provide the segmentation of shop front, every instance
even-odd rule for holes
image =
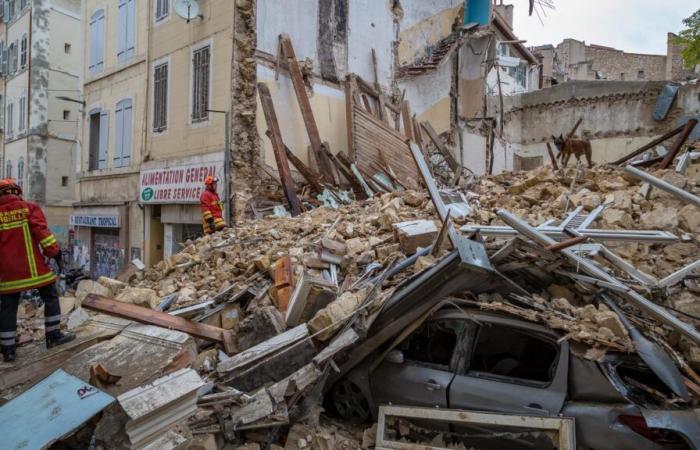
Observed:
[[[184,159],[148,162],[143,164],[139,184],[139,201],[145,210],[145,263],[150,266],[179,251],[183,242],[202,236],[201,215],[199,207],[199,198],[204,189],[204,180],[210,174],[222,180],[218,187],[219,194],[223,199],[224,181],[224,153],[214,153]]]
[[[125,249],[129,247],[126,241],[127,216],[127,206],[102,206],[100,207],[78,207],[70,217],[70,225],[72,229],[70,236],[71,262],[73,267],[81,267],[88,271],[93,279],[103,276],[115,279],[124,266],[127,257]]]

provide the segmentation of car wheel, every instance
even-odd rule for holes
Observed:
[[[337,413],[344,419],[356,423],[362,423],[368,421],[371,417],[371,413],[368,401],[360,388],[354,383],[347,379],[343,379],[334,386],[332,394],[332,399],[333,405]]]

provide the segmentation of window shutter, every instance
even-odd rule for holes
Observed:
[[[103,169],[107,168],[108,145],[109,129],[109,115],[107,112],[103,111],[100,116],[99,144],[98,161],[98,169]]]
[[[132,120],[133,111],[131,99],[124,102],[123,111],[123,126],[122,149],[122,166],[130,166],[132,133]]]
[[[126,43],[128,31],[127,21],[128,19],[128,4],[124,0],[120,0],[118,8],[118,22],[117,49],[117,53],[118,61],[121,62],[126,58]]]
[[[3,13],[3,19],[5,23],[9,22],[11,20],[9,12],[9,2],[8,0],[4,0],[3,5],[4,8]]]
[[[114,167],[122,167],[123,141],[123,126],[124,128],[123,111],[122,102],[118,102],[115,112],[115,138],[114,161]]]
[[[126,43],[126,47],[125,49],[127,58],[133,57],[135,49],[135,0],[127,0],[127,24]]]
[[[104,55],[105,47],[104,43],[105,39],[105,18],[103,13],[98,19],[97,24],[97,43],[96,52],[97,50],[96,59],[96,69],[99,73],[102,71],[104,62]]]
[[[92,19],[90,22],[89,50],[88,55],[88,70],[92,73],[97,63],[97,28],[98,24],[96,19]]]

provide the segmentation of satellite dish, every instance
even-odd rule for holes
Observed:
[[[196,0],[176,0],[174,5],[174,9],[177,14],[188,22],[193,19],[199,16],[199,6]]]

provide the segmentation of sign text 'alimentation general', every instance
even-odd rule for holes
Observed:
[[[223,180],[223,162],[204,162],[197,164],[191,164],[164,168],[144,170],[140,173],[139,200],[142,203],[158,204],[173,203],[185,204],[190,203],[198,203],[200,196],[204,189],[204,181],[207,176],[211,175]],[[223,182],[220,182],[218,188],[220,195],[223,189]]]

